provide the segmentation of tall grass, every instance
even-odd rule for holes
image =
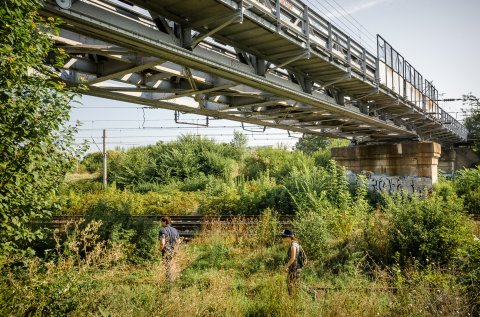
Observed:
[[[390,266],[379,265],[362,259],[343,263],[341,270],[321,264],[329,255],[312,260],[302,272],[302,287],[297,297],[288,297],[283,268],[286,252],[278,237],[280,229],[276,212],[267,209],[258,222],[240,217],[225,223],[213,218],[191,242],[178,247],[174,262],[174,280],[171,284],[166,281],[164,267],[160,259],[133,265],[126,259],[130,253],[128,243],[102,241],[100,231],[103,223],[93,222],[86,226],[71,224],[65,232],[56,232],[56,244],[47,258],[26,259],[22,262],[3,263],[0,281],[0,315],[5,316],[87,316],[165,316],[169,315],[190,316],[465,316],[472,312],[470,302],[457,278],[457,272],[437,265],[421,267],[415,262],[405,266],[394,264]],[[317,297],[313,299],[312,290],[316,290]],[[473,266],[475,262],[463,262]]]

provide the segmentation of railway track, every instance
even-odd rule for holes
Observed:
[[[205,226],[219,221],[221,224],[244,225],[254,225],[259,219],[259,215],[220,215],[216,216],[208,215],[169,215],[173,225],[179,232],[180,236],[187,238],[191,238]],[[67,223],[72,222],[79,221],[85,216],[81,215],[65,215],[61,216],[54,216],[51,221],[41,222],[40,223],[51,229],[64,228]],[[279,219],[280,225],[284,228],[291,226],[292,216],[281,215]],[[149,221],[157,221],[159,222],[164,215],[143,215],[139,216],[132,216],[136,218],[142,218]],[[472,219],[477,222],[480,222],[480,215],[473,215]]]
[[[172,221],[172,225],[177,229],[180,235],[185,238],[191,238],[205,226],[214,223],[237,225],[252,225],[258,222],[260,218],[258,215],[220,215],[216,216],[208,215],[168,215]],[[51,229],[64,228],[69,223],[79,221],[85,216],[82,215],[64,215],[60,216],[54,216],[51,221],[41,222],[37,222]],[[141,215],[132,217],[148,220],[146,221],[157,221],[159,222],[164,215]],[[279,219],[280,225],[284,228],[288,227],[291,223],[291,216],[280,215]]]

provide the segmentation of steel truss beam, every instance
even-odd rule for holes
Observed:
[[[71,64],[65,66],[64,80],[73,85],[77,85],[80,78],[88,78],[91,89],[89,93],[104,97],[182,111],[227,118],[238,121],[273,126],[292,131],[289,125],[276,124],[268,120],[296,120],[296,125],[304,125],[297,132],[349,137],[355,136],[349,131],[319,132],[297,120],[321,114],[349,119],[348,127],[370,137],[377,131],[384,131],[399,138],[413,139],[419,136],[413,131],[337,104],[334,99],[318,92],[311,92],[304,81],[310,78],[300,73],[295,77],[302,79],[300,84],[289,80],[284,68],[301,59],[310,57],[310,49],[281,62],[264,73],[253,67],[260,61],[266,66],[262,56],[247,56],[246,64],[236,59],[236,49],[233,55],[220,46],[210,50],[212,43],[198,45],[203,40],[233,23],[242,21],[243,16],[241,4],[232,16],[217,20],[211,17],[206,21],[189,22],[183,21],[186,29],[195,28],[201,32],[206,24],[209,31],[192,39],[191,50],[179,47],[179,42],[166,19],[161,12],[155,12],[152,20],[131,18],[132,13],[125,14],[120,7],[114,10],[100,0],[84,0],[74,4],[70,10],[63,10],[50,3],[46,4],[41,14],[60,17],[67,22],[66,26],[72,30],[60,36],[59,43],[70,44]],[[178,99],[193,96],[197,102],[196,106],[182,104]],[[369,93],[349,100],[353,101],[379,94],[380,90],[375,88]],[[110,64],[110,69],[99,70],[98,56],[102,56],[104,65]],[[245,112],[238,109],[257,108],[249,113],[257,118],[245,118]],[[126,83],[129,87],[116,86],[112,81]],[[234,97],[250,101],[248,102],[234,102]],[[113,67],[115,60],[125,65]],[[92,54],[94,60],[84,61]],[[332,85],[337,82],[328,82],[323,85]],[[251,102],[253,98],[258,98],[258,102]],[[368,124],[369,128],[361,127]]]

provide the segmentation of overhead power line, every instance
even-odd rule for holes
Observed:
[[[162,135],[128,135],[126,136],[109,136],[109,139],[135,138],[152,138],[173,137],[177,138],[179,136],[175,135],[170,136]],[[288,138],[289,136],[286,132],[284,133],[258,133],[253,135],[270,136],[280,136],[280,135],[284,136]],[[75,138],[80,139],[101,139],[104,137],[100,136],[75,136]],[[234,135],[232,134],[199,134],[199,136],[223,136],[230,137]],[[244,134],[247,136],[252,136],[252,134]]]
[[[357,36],[355,31],[347,25],[335,14],[332,11],[319,1],[313,2],[309,0],[306,0],[308,4],[309,4],[316,9],[319,13],[323,11],[327,11],[331,16],[331,18],[325,17],[328,21],[329,20],[332,24],[333,22],[332,18],[336,19],[339,23],[343,25],[344,27],[337,25],[335,25],[345,33],[348,34],[350,33],[345,29],[347,29],[354,34],[352,37],[354,37],[361,42],[370,38],[368,35],[365,39],[360,38],[362,37]],[[372,51],[376,51],[375,47],[370,44],[367,42],[363,43]],[[320,9],[319,4],[324,10]]]
[[[373,37],[371,38],[375,38],[377,36],[373,34],[365,27],[353,16],[340,4],[335,0],[331,0],[346,14],[344,15],[347,15],[360,26],[360,32],[364,33],[363,32],[361,29],[365,30],[368,34],[369,35]],[[327,0],[326,0],[327,2],[329,1]]]

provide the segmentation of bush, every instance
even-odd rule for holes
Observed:
[[[85,224],[87,225],[93,221],[102,223],[99,229],[99,234],[100,240],[125,247],[132,252],[128,256],[129,260],[135,262],[154,259],[157,255],[160,224],[143,218],[135,217],[128,213],[123,213],[102,203],[95,205],[96,208],[90,211],[85,214]]]
[[[180,190],[185,191],[198,191],[205,190],[210,180],[210,179],[214,177],[212,176],[207,177],[205,174],[201,173],[197,175],[196,176],[185,179],[180,185]]]
[[[432,195],[426,198],[415,196],[410,197],[397,194],[390,196],[385,195],[386,205],[384,209],[390,223],[389,232],[389,239],[393,253],[398,253],[399,259],[403,264],[408,258],[413,258],[421,264],[425,265],[433,262],[442,265],[449,264],[457,253],[457,249],[465,243],[469,236],[469,219],[464,215],[462,201],[455,194],[443,197],[434,191]]]
[[[62,185],[62,190],[63,194],[67,194],[70,192],[74,192],[78,194],[84,194],[98,192],[103,190],[103,185],[101,181],[97,181],[96,179],[92,179],[84,178],[86,179],[82,179],[74,181],[67,182]]]
[[[464,204],[466,209],[470,212],[476,214],[480,214],[480,166],[470,169],[464,169],[458,172],[454,180],[455,188],[458,194],[459,195],[464,198]]]
[[[238,153],[232,145],[215,143],[215,141],[207,138],[190,135],[183,135],[175,141],[167,143],[159,143],[150,146],[134,148],[124,151],[113,151],[108,153],[109,163],[109,179],[115,182],[121,188],[135,188],[141,184],[145,189],[145,183],[166,184],[173,182],[180,182],[185,180],[212,176],[225,179],[229,179],[233,173],[235,160],[239,160]],[[90,165],[91,157],[87,157],[84,161],[85,165]]]
[[[239,201],[239,195],[237,190],[234,186],[230,186],[226,184],[221,184],[221,186],[217,186],[219,184],[211,183],[207,185],[205,193],[199,207],[199,213],[204,214],[212,214],[216,215],[225,214],[239,214],[240,212],[238,201]]]
[[[270,178],[268,174],[262,174],[258,179],[250,181],[239,181],[237,186],[239,194],[238,209],[238,214],[250,214],[255,215],[259,214],[264,210],[268,208],[276,208],[276,202],[272,201],[268,198],[269,193],[270,193],[279,187],[273,178]]]
[[[385,265],[391,263],[393,255],[391,248],[390,237],[389,233],[393,231],[390,227],[390,223],[385,213],[377,210],[367,217],[363,229],[363,240],[365,252],[369,255],[369,259],[374,261],[376,263],[380,263]]]
[[[461,271],[459,278],[459,282],[465,287],[467,296],[469,300],[470,304],[477,316],[480,315],[480,246],[480,242],[477,238],[474,242],[468,245],[468,247],[463,250],[458,259],[457,265]]]
[[[370,208],[366,200],[366,189],[363,177],[351,190],[344,169],[337,167],[334,162],[330,161],[326,168],[316,168],[309,170],[301,170],[293,172],[286,183],[296,207],[296,216],[294,225],[309,256],[314,259],[328,261],[336,266],[342,265],[350,260],[352,256],[356,257],[356,242],[360,235],[365,216]]]
[[[94,173],[101,172],[103,167],[103,156],[101,152],[93,152],[95,153],[90,153],[86,154],[81,163],[89,173]]]
[[[120,152],[120,155],[111,157],[109,161],[113,161],[115,163],[110,164],[108,177],[111,182],[115,182],[120,188],[124,188],[128,186],[136,185],[142,183],[155,182],[155,177],[154,173],[155,167],[155,160],[150,153],[148,146],[147,148],[132,148],[124,152]]]
[[[309,259],[316,259],[318,260],[323,259],[327,252],[328,247],[327,242],[330,237],[330,233],[328,229],[328,223],[320,213],[315,211],[310,210],[308,211],[302,211],[298,212],[293,223],[297,236]]]
[[[258,215],[264,210],[269,208],[277,210],[281,213],[289,214],[293,213],[293,202],[285,187],[281,185],[277,185],[274,179],[269,177],[268,174],[263,174],[257,179],[246,181],[243,179],[237,179],[235,183],[224,183],[219,180],[211,180],[206,186],[205,194],[200,207],[199,212],[207,214],[227,214],[250,215]]]
[[[269,247],[273,247],[277,242],[277,236],[281,229],[279,221],[278,213],[274,210],[269,208],[264,210],[261,214],[260,220],[255,227],[255,242],[256,246]]]
[[[299,169],[304,168],[309,169],[314,167],[314,159],[300,151],[291,152],[285,149],[261,148],[252,153],[247,157],[245,159],[242,173],[246,179],[255,179],[259,178],[263,175],[267,174],[276,179],[281,181],[291,173],[295,169]]]
[[[176,190],[172,190],[167,193],[163,193],[149,192],[145,194],[135,193],[125,190],[121,191],[113,187],[110,187],[106,190],[84,194],[78,194],[72,191],[65,194],[63,212],[65,214],[85,214],[91,212],[95,212],[98,208],[102,209],[107,207],[120,213],[125,213],[134,215],[157,214],[187,214],[196,213],[198,208],[201,194],[192,192],[183,192]]]

